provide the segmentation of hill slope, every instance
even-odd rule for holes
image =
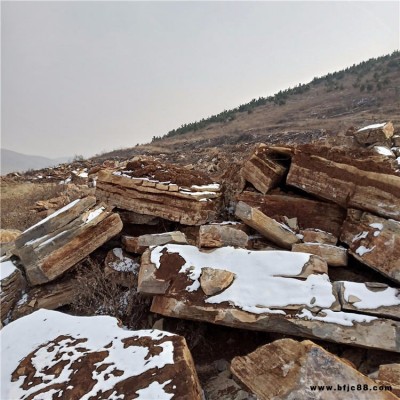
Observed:
[[[17,152],[5,149],[1,149],[1,174],[4,175],[9,173],[19,171],[17,172],[25,171],[31,169],[39,169],[47,167],[54,166],[60,163],[66,162],[70,159],[67,157],[55,159],[52,159],[40,156],[22,154]]]

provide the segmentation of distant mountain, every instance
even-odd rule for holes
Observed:
[[[11,172],[22,172],[26,171],[30,169],[39,169],[53,166],[70,161],[72,157],[67,157],[52,159],[40,156],[22,154],[17,152],[5,149],[1,149],[1,170],[0,168],[1,175],[5,175]]]

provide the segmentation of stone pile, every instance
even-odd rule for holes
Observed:
[[[109,165],[95,172],[98,176],[95,197],[88,196],[70,203],[14,238],[1,265],[1,319],[6,326],[2,331],[7,343],[26,325],[37,324],[37,335],[42,332],[43,339],[26,344],[18,353],[20,358],[10,365],[2,397],[15,393],[21,396],[49,395],[104,398],[159,398],[200,399],[204,393],[207,399],[394,399],[399,386],[400,333],[400,166],[394,156],[377,149],[386,146],[394,155],[397,147],[392,124],[370,126],[351,133],[362,148],[349,150],[321,145],[279,146],[258,145],[251,155],[222,179],[193,169],[138,157],[123,165]],[[72,302],[79,263],[95,252],[98,259],[102,253],[104,274],[111,283],[152,299],[149,314],[269,333],[275,338],[249,354],[237,353],[218,374],[203,382],[203,394],[189,350],[183,337],[159,331],[114,332],[95,345],[84,322],[77,317],[65,316],[72,325],[81,326],[84,341],[75,334],[80,330],[66,330],[57,313],[38,309],[56,309]],[[367,376],[358,371],[357,365],[326,350],[330,346],[384,350],[392,363],[383,362],[374,375]],[[45,349],[53,353],[48,375],[68,349],[73,356],[60,367],[59,381],[51,383],[39,362],[40,355]],[[130,360],[129,368],[119,368],[111,353],[116,349],[124,353],[121,360]],[[33,373],[40,377],[31,388],[27,383]],[[73,370],[74,383],[60,379]],[[361,391],[342,389],[342,385],[361,387]],[[331,394],[317,387],[335,387]],[[141,370],[130,367],[143,361]],[[86,356],[79,356],[82,346]],[[107,326],[116,323],[104,320]],[[52,326],[48,333],[43,326]]]

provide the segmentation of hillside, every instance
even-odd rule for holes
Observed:
[[[67,157],[55,159],[52,159],[40,156],[22,154],[17,152],[5,149],[1,149],[1,173],[2,175],[17,171],[19,172],[26,171],[30,169],[35,169],[35,170],[47,167],[54,166],[69,160]]]
[[[161,137],[154,137],[152,143],[106,153],[93,158],[101,160],[115,157],[126,158],[147,151],[153,153],[165,153],[243,143],[252,143],[262,141],[267,143],[284,142],[296,139],[296,133],[300,133],[302,141],[307,140],[303,133],[313,132],[317,135],[322,131],[328,131],[335,135],[344,132],[351,126],[362,126],[391,119],[396,127],[400,121],[400,52],[395,52],[390,55],[372,59],[338,72],[334,72],[322,77],[315,78],[309,83],[285,90],[267,98],[255,99],[232,110],[226,111],[200,121],[185,124]],[[313,135],[305,135],[312,139]],[[260,94],[264,89],[260,88]]]

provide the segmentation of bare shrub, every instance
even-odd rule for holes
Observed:
[[[144,328],[146,322],[150,304],[150,299],[142,296],[137,291],[137,283],[130,289],[122,287],[113,280],[107,277],[99,262],[91,258],[87,258],[78,266],[76,295],[72,305],[73,310],[82,315],[108,315],[113,316],[121,320],[123,324],[132,329]]]

